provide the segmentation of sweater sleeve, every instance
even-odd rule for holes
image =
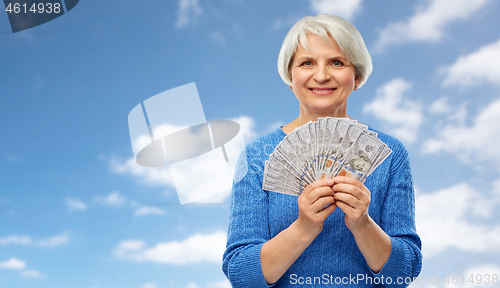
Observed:
[[[266,283],[261,266],[260,253],[262,245],[270,238],[268,210],[269,201],[267,192],[262,189],[263,168],[258,153],[263,153],[261,149],[252,149],[246,148],[246,154],[242,153],[239,158],[235,173],[241,173],[248,162],[248,170],[241,180],[233,184],[231,198],[230,211],[226,249],[223,256],[223,271],[233,287],[237,288],[242,287],[272,287]]]
[[[416,231],[415,218],[415,203],[413,182],[408,153],[402,144],[401,148],[392,163],[386,197],[382,208],[381,223],[381,228],[390,236],[392,247],[390,255],[387,261],[381,270],[377,273],[373,273],[373,276],[385,279],[384,283],[386,287],[407,287],[420,273],[422,266],[421,241]]]

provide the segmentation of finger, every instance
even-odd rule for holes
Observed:
[[[363,183],[361,183],[358,179],[350,177],[342,176],[335,176],[337,177],[333,178],[334,182],[337,183],[341,183],[350,184],[360,188],[361,190],[364,186],[365,187]]]
[[[324,179],[316,181],[307,186],[301,194],[304,194],[306,198],[314,189],[321,187],[328,186],[332,186],[334,182],[333,179],[327,178],[329,179]]]
[[[321,197],[328,196],[333,196],[334,193],[331,187],[327,186],[322,187],[316,188],[309,194],[308,198],[312,201],[310,202],[313,203],[318,199]]]
[[[311,209],[316,212],[318,212],[324,209],[325,207],[326,206],[330,204],[330,205],[335,203],[336,199],[332,196],[325,196],[320,198],[311,205]]]
[[[336,193],[345,193],[350,194],[359,199],[364,199],[368,198],[369,195],[358,187],[350,184],[341,183],[339,184],[335,184],[332,186],[332,190]]]
[[[337,207],[337,206],[334,202],[327,207],[318,212],[318,216],[324,221]]]
[[[342,184],[346,185],[351,185],[358,188],[361,194],[357,193],[357,191],[356,190],[352,190],[353,194],[357,197],[361,199],[363,197],[370,197],[370,192],[368,188],[361,182],[357,179],[351,177],[339,176],[338,176],[334,178],[335,185],[334,183],[333,187],[334,186]],[[344,187],[345,186],[341,185],[340,187]]]
[[[336,201],[336,203],[337,207],[341,209],[348,217],[352,215],[356,212],[354,208],[348,204],[342,201]]]
[[[299,208],[299,209],[302,207],[306,209],[311,206],[318,201],[318,199],[329,196],[332,197],[334,193],[331,188],[332,187],[326,186],[322,187],[316,188],[312,191],[311,191],[309,195],[303,195],[305,196],[300,195],[298,200]],[[320,208],[315,208],[315,212],[319,211],[322,207],[318,207]],[[329,203],[326,204],[322,206],[325,206]]]
[[[350,194],[346,193],[335,193],[334,197],[337,202],[342,202],[354,208],[359,207],[361,202],[357,198]]]

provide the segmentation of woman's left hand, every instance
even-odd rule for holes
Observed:
[[[370,218],[368,214],[368,209],[370,201],[370,192],[363,183],[354,178],[342,176],[338,176],[333,179],[335,184],[332,187],[337,206],[339,208],[345,213],[345,223],[348,229],[353,233],[357,230],[365,227],[369,224]]]

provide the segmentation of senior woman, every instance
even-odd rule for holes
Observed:
[[[397,139],[378,131],[378,137],[392,149],[393,153],[362,183],[354,178],[338,177],[316,181],[307,187],[299,197],[262,190],[264,164],[270,154],[286,135],[299,126],[326,116],[347,118],[347,100],[351,93],[363,85],[372,71],[371,58],[360,34],[352,24],[342,18],[325,14],[314,17],[306,17],[297,22],[286,35],[278,59],[278,72],[300,102],[300,112],[297,118],[288,124],[247,144],[245,153],[240,157],[236,173],[242,173],[248,162],[248,172],[241,180],[233,184],[227,244],[223,258],[223,270],[233,287],[284,287],[337,285],[356,287],[405,287],[420,273],[422,260],[420,239],[416,232],[414,217],[414,194],[412,177],[407,151]]]

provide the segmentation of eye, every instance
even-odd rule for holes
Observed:
[[[333,62],[332,60],[332,64],[335,66],[340,66],[338,67],[344,66],[344,63],[343,62],[338,60],[334,60]]]
[[[312,62],[310,61],[306,61],[304,62],[299,66],[308,66],[312,65]]]

